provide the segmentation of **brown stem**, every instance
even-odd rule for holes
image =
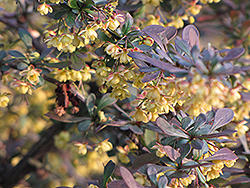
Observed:
[[[33,146],[20,162],[14,167],[0,175],[1,176],[2,176],[0,183],[0,185],[4,188],[10,188],[16,185],[20,180],[24,178],[24,176],[34,170],[36,168],[27,162],[32,158],[38,160],[42,160],[43,158],[47,153],[53,146],[53,136],[68,128],[65,123],[57,123],[52,126],[43,132],[43,133],[39,141],[35,144]]]

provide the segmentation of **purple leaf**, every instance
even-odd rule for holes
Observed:
[[[229,50],[227,54],[224,56],[220,62],[224,62],[233,60],[239,58],[243,53],[244,55],[245,49],[243,48],[234,48],[230,50]]]
[[[156,79],[159,75],[161,71],[160,70],[154,73],[148,74],[147,74],[143,77],[142,82],[145,83]]]
[[[118,169],[120,169],[120,172],[123,179],[128,187],[129,188],[143,188],[143,186],[136,182],[131,172],[126,168],[122,166]]]
[[[157,53],[159,54],[168,61],[172,64],[174,64],[174,63],[171,58],[170,58],[166,52],[160,49],[156,49]]]
[[[236,132],[238,131],[235,130],[225,130],[219,133],[209,134],[207,135],[197,136],[197,138],[214,138],[222,136],[224,136],[235,133]]]
[[[182,69],[181,69],[174,66],[166,62],[156,59],[150,57],[142,53],[138,52],[130,52],[128,55],[133,58],[141,60],[146,62],[154,66],[166,71],[174,73],[185,73],[189,71]]]
[[[149,66],[144,62],[138,59],[134,59],[135,64],[140,68],[149,68]]]
[[[221,160],[234,160],[238,159],[238,157],[234,152],[227,148],[223,148],[221,149],[211,156],[207,158],[200,160],[200,162],[202,161],[206,161]]]
[[[177,29],[175,27],[171,26],[167,26],[166,28],[165,26],[165,30],[162,34],[162,37],[166,37],[168,41],[172,39],[177,33]]]
[[[214,121],[209,133],[210,133],[219,128],[227,124],[233,119],[234,115],[234,114],[233,110],[225,108],[221,108],[223,109],[219,109],[216,113],[214,119]]]
[[[243,67],[234,67],[234,68],[231,74],[236,74],[242,72],[244,72],[250,70],[250,66],[245,66]]]
[[[157,184],[157,170],[153,165],[151,166],[147,169],[147,173],[151,181],[155,184]]]
[[[155,42],[159,45],[162,50],[164,50],[164,47],[161,39],[159,35],[159,33],[163,32],[166,29],[162,26],[156,25],[152,25],[148,26],[143,29],[142,28],[142,32],[143,32],[150,37],[154,39]]]
[[[128,188],[128,187],[125,182],[126,181],[120,180],[116,180],[111,182],[110,182],[107,187],[110,188]]]
[[[153,164],[159,161],[159,159],[155,154],[151,153],[145,153],[147,154],[143,154],[138,157],[134,162],[132,166],[133,169],[135,169],[139,168],[145,164],[153,163],[151,164]]]
[[[185,134],[185,133],[178,129],[176,129],[165,120],[163,118],[159,117],[158,119],[157,117],[156,123],[162,130],[164,133],[170,136],[175,136],[185,138],[189,138],[189,136]]]
[[[230,185],[238,184],[249,183],[250,182],[250,178],[245,176],[241,176],[241,177],[236,178],[231,181],[230,181],[223,185],[223,187]]]
[[[163,146],[164,148],[164,150],[169,158],[173,161],[176,161],[179,156],[180,158],[181,154],[180,153],[170,146]]]
[[[186,26],[183,30],[182,35],[182,39],[188,42],[191,47],[193,47],[195,44],[199,49],[200,44],[199,39],[199,32],[195,26],[193,25],[190,25]]]
[[[250,92],[245,93],[247,92],[240,92],[241,96],[241,99],[244,101],[250,101]]]

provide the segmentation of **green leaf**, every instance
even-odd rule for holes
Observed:
[[[108,1],[106,0],[91,0],[93,1],[95,5],[104,5],[108,3]]]
[[[46,48],[41,54],[37,61],[38,62],[45,58],[46,56],[52,52],[53,48]]]
[[[86,106],[88,111],[91,117],[92,115],[93,117],[95,104],[96,98],[96,97],[92,92],[88,97],[86,102]]]
[[[27,59],[21,52],[13,50],[12,50],[8,52],[10,55],[18,59]]]
[[[73,27],[75,23],[75,18],[76,18],[74,13],[70,11],[67,15],[66,20],[65,18],[66,23],[69,27]]]
[[[130,130],[136,134],[141,135],[143,134],[143,132],[137,125],[133,126],[134,125],[130,125],[129,128]]]
[[[92,122],[91,120],[84,120],[86,121],[82,121],[82,122],[78,124],[78,130],[81,131],[86,131],[90,126]]]
[[[3,58],[8,54],[3,50],[1,51],[0,52],[0,61],[4,59]]]
[[[70,66],[71,68],[77,71],[80,71],[83,67],[84,65],[80,58],[74,53],[72,54],[71,55],[70,60],[72,63]]]
[[[28,68],[28,65],[25,63],[22,62],[18,63],[17,67],[19,70],[23,70]]]
[[[201,169],[197,168],[196,169],[198,176],[198,177],[201,182],[201,183],[205,184],[206,182],[206,178],[200,170]]]
[[[69,0],[68,2],[68,6],[72,8],[79,8],[77,2],[77,0]]]
[[[32,46],[32,38],[29,32],[26,30],[22,28],[19,28],[18,31],[18,33],[21,39],[27,47],[27,48],[31,48]]]
[[[131,27],[132,26],[134,21],[132,16],[128,13],[126,13],[124,25],[123,24],[122,31],[125,36],[129,31],[130,31]]]
[[[202,140],[199,139],[195,139],[191,141],[191,146],[196,149],[201,150],[202,149],[204,144]]]
[[[206,123],[207,119],[205,115],[201,113],[202,114],[199,114],[198,118],[197,116],[194,123],[194,127],[193,132],[195,132],[198,128]]]
[[[97,30],[98,38],[102,41],[106,42],[110,42],[112,43],[115,41],[110,37],[109,37],[104,33],[100,30]]]
[[[182,159],[183,159],[190,153],[191,149],[191,148],[190,144],[185,144],[184,146],[180,148],[181,158]]]
[[[117,100],[115,98],[111,98],[110,95],[110,93],[108,93],[104,95],[99,102],[98,106],[97,107],[97,111],[101,110],[107,106],[116,102]]]
[[[109,178],[112,174],[115,168],[115,163],[111,160],[105,165],[104,169],[104,173],[101,185],[101,188],[105,188],[108,180]]]
[[[183,40],[178,37],[176,37],[175,42],[176,48],[178,48],[182,51],[184,52],[189,56],[191,56],[190,48],[187,41]]]
[[[156,124],[161,128],[164,133],[170,136],[175,136],[183,138],[189,138],[189,136],[185,134],[185,133],[180,130],[174,128],[172,124],[171,126],[167,121],[162,118],[158,118],[156,121]]]
[[[146,146],[149,148],[150,148],[156,143],[157,133],[154,131],[147,129],[145,131],[144,137]]]
[[[71,65],[71,62],[69,61],[61,61],[63,62],[55,63],[43,63],[43,65],[44,65],[51,68],[63,68],[67,67]]]
[[[61,116],[59,116],[53,111],[51,111],[49,112],[44,115],[54,120],[61,122],[69,123],[73,123],[80,122],[84,120],[88,120],[91,118],[87,117],[81,117],[73,116],[69,114],[67,114],[67,113]]]

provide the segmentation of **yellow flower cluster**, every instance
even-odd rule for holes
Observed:
[[[181,80],[176,78],[176,79],[171,78],[173,77],[162,78],[157,81],[159,83],[155,86],[155,82],[151,81],[146,83],[136,84],[135,83],[140,83],[138,79],[141,77],[137,77],[133,85],[134,87],[139,86],[139,85],[143,87],[143,92],[133,101],[131,103],[132,106],[136,107],[136,111],[131,113],[132,116],[138,121],[142,121],[146,123],[151,120],[151,121],[155,121],[159,115],[160,114],[169,113],[169,111],[175,111],[174,107],[178,104],[179,105],[181,106],[185,101],[184,97],[183,99],[184,92],[179,88],[178,84]]]
[[[60,31],[57,33],[54,31],[50,30],[46,31],[45,40],[44,40],[48,47],[55,47],[60,51],[73,53],[77,48],[80,48],[85,46],[91,42],[94,42],[97,37],[97,35],[96,30],[99,29],[99,26],[95,24],[91,26],[88,26],[84,29],[77,33],[69,33],[64,31]]]
[[[186,178],[176,178],[172,179],[169,185],[169,187],[174,188],[184,188],[184,186],[187,187],[192,183],[192,181],[196,179],[196,176],[192,174],[190,175]]]
[[[60,82],[66,82],[67,80],[76,81],[83,81],[85,82],[91,79],[91,73],[95,73],[96,72],[87,65],[81,70],[79,71],[64,69],[66,68],[60,69],[56,69],[50,73],[53,74],[54,74],[54,78],[58,80]]]
[[[200,0],[200,2],[204,4],[211,3],[218,3],[222,0]]]
[[[17,88],[15,89],[21,93],[21,94],[25,94],[27,93],[31,95],[32,94],[32,90],[31,86],[33,86],[29,83],[25,82],[15,79],[16,80],[12,82],[11,85],[12,87]]]
[[[201,168],[203,173],[206,177],[207,181],[209,181],[216,178],[220,177],[220,174],[222,174],[222,169],[224,168],[224,164],[225,165],[230,168],[231,167],[235,165],[236,160],[232,160],[228,161],[224,160],[214,160],[211,162],[215,164],[209,167],[203,167]],[[206,158],[212,155],[218,151],[219,149],[211,142],[212,143],[208,143],[209,150],[210,151],[205,154],[204,154],[203,158]]]

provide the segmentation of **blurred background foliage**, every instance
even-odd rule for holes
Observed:
[[[110,160],[125,166],[130,166],[140,151],[135,143],[137,139],[131,140],[125,133],[129,130],[118,131],[118,128],[109,127],[100,132],[79,132],[75,123],[63,123],[67,128],[54,136],[54,145],[41,161],[31,158],[29,163],[37,168],[31,173],[27,174],[15,187],[51,187],[62,186],[87,185],[87,181],[102,178],[105,163]],[[200,32],[201,49],[211,43],[215,49],[230,49],[236,47],[245,47],[245,53],[237,63],[241,65],[249,65],[250,35],[250,2],[246,0],[194,1],[154,0],[120,0],[117,6],[117,11],[128,11],[134,19],[135,27],[144,28],[150,25],[173,26],[179,30],[178,36],[184,26],[191,23],[196,25]],[[54,84],[47,82],[41,87],[32,91],[32,95],[23,95],[16,92],[10,85],[14,78],[20,74],[16,69],[5,70],[2,65],[0,88],[0,93],[10,93],[11,97],[7,107],[0,107],[0,154],[1,164],[15,166],[41,137],[41,132],[55,124],[56,120],[52,120],[44,114],[52,110],[56,107],[55,101],[56,97]],[[56,28],[57,21],[42,15],[35,9],[43,2],[28,0],[0,0],[0,49],[5,51],[14,50],[31,55],[32,50],[27,53],[27,49],[17,32],[19,26],[26,28],[32,37],[41,45],[42,49],[47,48],[43,41],[46,35],[43,31]],[[232,144],[228,143],[227,147],[233,147],[240,158],[237,163],[237,167],[243,169],[246,162],[246,156],[242,155],[242,151],[248,152],[245,143],[250,140],[248,132],[250,106],[248,101],[239,101],[231,106],[227,105],[233,109],[238,116],[235,122],[226,126],[234,129],[236,124],[244,136],[239,142],[238,137],[234,138],[236,142]],[[102,95],[98,90],[98,78],[92,73],[91,79],[82,83],[84,97],[88,99],[89,93],[95,93],[98,103]],[[83,60],[87,65],[91,65],[97,58],[95,51],[103,41],[98,40],[95,44],[86,44]],[[95,117],[101,120],[110,114],[124,118],[123,112],[107,106],[104,110],[106,116],[102,116],[101,112]],[[235,78],[245,83],[245,88],[250,89],[249,72]],[[132,107],[123,101],[117,101],[124,111],[130,111]],[[81,104],[79,115],[85,116],[88,112],[84,104]],[[137,181],[147,184],[145,177],[135,175]],[[155,134],[148,131],[146,142],[150,143],[150,137]],[[2,173],[6,170],[2,168],[0,172]],[[246,122],[242,123],[245,117]]]

